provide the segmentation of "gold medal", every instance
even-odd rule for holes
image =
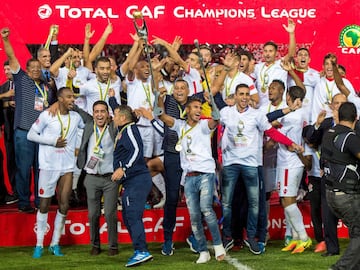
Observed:
[[[95,153],[99,153],[99,148],[97,145],[95,148],[94,146],[93,152]]]
[[[175,147],[175,149],[178,153],[179,152],[182,150],[182,146],[179,144],[178,143]]]
[[[45,99],[44,104],[44,106],[47,107],[49,106],[48,100],[47,102]]]

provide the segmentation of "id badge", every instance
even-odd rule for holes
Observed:
[[[34,108],[36,111],[40,111],[42,112],[44,108],[44,101],[43,97],[37,96],[35,96],[35,99]]]
[[[95,157],[96,156],[91,156],[89,161],[86,166],[88,168],[92,170],[94,170],[97,165],[99,162],[99,158]]]
[[[95,148],[93,152],[94,156],[101,160],[104,158],[104,152],[100,147],[96,147],[98,148]]]

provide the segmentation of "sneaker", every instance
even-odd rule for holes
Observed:
[[[198,244],[196,239],[194,235],[193,234],[189,234],[191,235],[187,238],[186,237],[186,242],[188,243],[190,250],[194,253],[199,253],[198,250]]]
[[[36,246],[34,249],[33,255],[32,257],[36,259],[38,259],[42,257],[43,251],[43,247],[39,246]]]
[[[153,259],[153,256],[147,251],[141,251],[137,250],[133,253],[135,254],[131,257],[129,259],[125,266],[128,267],[134,266],[139,264],[145,262],[149,261]]]
[[[8,205],[13,204],[19,201],[18,197],[13,195],[5,195],[4,201],[6,205],[7,204]]]
[[[261,254],[265,253],[265,246],[266,246],[264,242],[258,242],[258,244]]]
[[[286,246],[282,249],[280,250],[283,251],[292,251],[297,245],[299,241],[300,240],[291,240],[287,246]]]
[[[327,250],[325,241],[322,241],[316,245],[314,252],[317,253],[321,253]]]
[[[234,244],[234,240],[230,237],[225,237],[223,240],[223,245],[225,249],[226,253],[227,252],[233,248]]]
[[[295,248],[292,252],[292,254],[301,253],[307,248],[311,247],[312,243],[311,237],[310,239],[309,237],[307,241],[302,241],[300,240]]]
[[[50,251],[53,255],[61,257],[61,256],[65,256],[64,255],[61,251],[61,249],[59,245],[55,245],[53,246],[49,246],[49,253]]]
[[[286,235],[284,239],[284,245],[285,247],[289,245],[289,244],[292,240],[292,236]]]
[[[232,250],[233,251],[238,251],[244,248],[244,243],[242,239],[236,239],[234,240],[234,244]]]
[[[261,254],[261,252],[259,246],[257,242],[254,238],[249,238],[245,240],[244,239],[244,243],[248,246],[250,251],[254,254],[257,255]]]
[[[162,249],[161,251],[162,255],[166,256],[170,256],[173,255],[174,246],[172,242],[173,241],[165,241],[163,245],[162,244]]]
[[[207,251],[202,251],[201,250],[200,255],[197,261],[195,262],[198,264],[206,263],[206,262],[210,261],[211,257],[209,252]]]

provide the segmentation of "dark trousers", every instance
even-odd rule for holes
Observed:
[[[14,108],[9,107],[10,108],[8,108],[3,109],[5,122],[4,123],[4,142],[6,151],[7,165],[7,169],[9,181],[11,185],[13,193],[17,193],[16,190],[16,184],[15,180],[16,170],[15,153],[14,144]]]
[[[176,222],[176,210],[179,198],[180,184],[182,174],[182,170],[180,164],[180,154],[166,151],[164,153],[165,183],[166,193],[166,199],[164,209],[164,218],[163,222],[164,236],[164,241],[172,241],[173,232]]]
[[[152,180],[149,172],[143,174],[137,175],[125,180],[123,184],[122,207],[123,207],[122,212],[123,220],[130,235],[133,245],[134,250],[143,251],[148,251],[147,248],[144,225],[142,219],[143,217],[144,209],[147,197],[150,192],[152,185]]]
[[[34,177],[34,182],[35,204],[37,208],[39,206],[38,187],[39,172],[38,155],[38,144],[27,140],[27,135],[28,131],[19,129],[16,129],[14,135],[15,150],[17,171],[16,174],[16,189],[19,197],[19,201],[18,206],[21,207],[30,206],[30,189],[31,169],[33,169]]]
[[[360,203],[360,194],[348,194],[341,192],[334,192],[326,189],[326,197],[330,208],[338,218],[342,219],[342,220],[349,229],[349,237],[350,241],[344,253],[341,258],[330,268],[336,270],[356,270],[360,269]]]
[[[340,249],[338,239],[337,231],[337,227],[339,219],[334,214],[329,207],[326,195],[325,179],[323,177],[321,180],[321,187],[322,209],[322,216],[324,227],[324,233],[327,250],[327,252],[332,253],[339,253]]]
[[[100,248],[100,241],[99,222],[101,214],[101,199],[104,195],[104,209],[107,226],[108,236],[109,249],[118,249],[118,233],[117,228],[118,224],[117,211],[117,205],[119,190],[119,182],[115,182],[111,181],[111,175],[107,177],[101,177],[93,175],[87,174],[84,181],[84,185],[86,189],[88,209],[88,214],[90,226],[90,238],[92,246]]]
[[[308,197],[310,201],[311,211],[311,218],[313,225],[314,232],[315,238],[318,243],[324,241],[323,227],[322,212],[322,204],[321,183],[321,178],[319,177],[309,176],[308,179],[309,179],[309,183],[312,185],[312,189],[309,189],[309,193]]]

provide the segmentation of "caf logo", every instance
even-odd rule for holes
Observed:
[[[349,25],[342,29],[342,30],[339,37],[341,47],[356,48],[358,48],[360,45],[360,26],[358,25]]]

